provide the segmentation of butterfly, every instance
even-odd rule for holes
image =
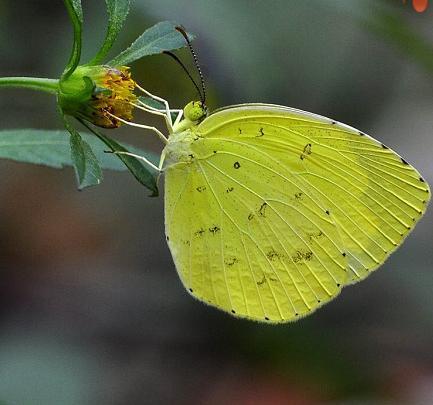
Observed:
[[[425,212],[430,196],[429,186],[418,171],[391,149],[360,131],[328,118],[288,107],[266,104],[244,104],[225,107],[208,115],[202,101],[189,103],[172,126],[163,151],[159,168],[165,175],[165,222],[166,238],[180,278],[187,291],[197,299],[238,317],[271,323],[289,322],[308,315],[337,296],[343,287],[361,281],[383,264],[390,254],[398,248]]]
[[[182,27],[175,27],[184,37],[194,59],[201,81],[201,89],[176,55],[166,52],[181,65],[198,91],[201,101],[190,102],[183,110],[171,110],[167,102],[136,85],[149,99],[159,103],[159,108],[139,100],[141,109],[164,117],[169,133],[168,137],[153,127],[134,124],[154,131],[165,144],[158,167],[143,157],[132,154],[165,175],[165,223],[166,239],[183,285],[192,296],[212,306],[238,317],[270,323],[290,322],[308,315],[337,296],[343,287],[361,281],[383,264],[390,254],[398,248],[425,212],[430,196],[429,186],[417,170],[392,150],[359,130],[325,117],[285,106],[257,103],[228,106],[208,114],[205,102],[206,95],[203,77],[188,35]]]

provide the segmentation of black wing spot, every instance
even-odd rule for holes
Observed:
[[[201,193],[202,192],[206,190],[206,186],[200,186],[196,188],[197,191]]]
[[[312,240],[317,239],[323,236],[323,232],[321,231],[317,232],[319,233],[311,233],[307,234],[310,241],[314,241]]]
[[[362,132],[360,131],[358,132],[360,136],[364,136],[365,134]]]
[[[262,285],[266,282],[266,278],[264,274],[263,277],[260,281],[257,281],[256,284],[260,286],[261,285]]]
[[[338,123],[336,121],[332,121],[331,123],[332,125],[336,125]]]
[[[268,204],[265,202],[263,202],[258,211],[258,215],[261,217],[266,217],[266,208]]]
[[[382,143],[381,145],[383,149],[389,149],[387,146]]]
[[[193,293],[193,289],[191,288],[189,288],[189,290],[192,294]]]
[[[169,241],[170,240],[168,235],[167,237],[166,235],[166,241]]]
[[[407,161],[402,158],[401,159],[402,163],[405,165],[409,165]]]
[[[331,211],[327,210],[325,211],[327,215],[330,215],[330,212]]]
[[[241,167],[239,162],[235,161],[233,166],[235,169],[239,169]]]
[[[215,154],[218,152],[215,150],[212,152]]]
[[[236,314],[236,311],[232,309],[231,312],[231,313]]]
[[[301,192],[297,192],[299,193],[294,194],[295,199],[301,199],[301,198],[303,195],[303,193]]]
[[[309,143],[307,144],[306,144],[303,150],[303,152],[300,156],[300,159],[303,160],[309,155],[312,153],[312,145],[313,144]]]
[[[279,253],[273,249],[272,249],[266,253],[267,258],[271,261],[274,261],[280,258],[280,253]]]
[[[194,159],[194,155],[192,154],[187,155],[192,159]]]
[[[295,313],[295,317],[298,317],[299,315],[299,313]]]
[[[342,256],[345,257],[346,257],[346,253],[342,253]]]
[[[256,137],[261,137],[265,135],[263,128],[262,126],[259,130],[258,136],[257,134]]]
[[[424,183],[426,181],[421,177],[420,176],[419,180]],[[427,189],[427,191],[428,191],[428,190]]]
[[[210,232],[214,235],[221,230],[220,229],[218,226],[213,226],[215,227],[209,228],[209,232]]]
[[[205,231],[202,227],[201,229],[200,229],[195,232],[195,236],[201,237]]]
[[[230,187],[226,189],[226,193],[229,193],[233,191],[234,189],[234,187]]]
[[[266,316],[265,317],[264,319],[268,321],[270,320],[270,318]]]
[[[339,283],[337,283],[336,286],[339,287],[342,285]]]
[[[298,250],[292,257],[293,262],[296,263],[302,262],[311,261],[313,257],[314,256],[312,251],[306,250],[307,251]]]
[[[239,132],[239,135],[243,134],[242,133],[242,129],[240,128],[238,128]]]
[[[230,267],[239,262],[239,259],[238,258],[233,256],[234,257],[226,258],[224,261],[224,262],[227,266],[231,266]]]
[[[321,303],[321,302],[320,298],[318,301],[317,299],[317,303]]]
[[[254,214],[252,213],[251,212],[248,216],[248,220],[250,221],[254,218]]]

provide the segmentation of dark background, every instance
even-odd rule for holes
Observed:
[[[412,234],[379,271],[360,284],[344,289],[341,296],[309,317],[293,324],[271,326],[235,319],[194,300],[183,290],[164,239],[163,198],[153,199],[129,174],[106,172],[102,186],[77,193],[72,169],[61,171],[2,160],[0,164],[0,403],[17,405],[156,404],[433,404],[433,215],[430,209]],[[399,152],[433,184],[433,53],[421,51],[433,45],[433,7],[419,15],[401,1],[335,0],[273,0],[137,0],[115,49],[120,51],[147,27],[161,20],[176,20],[198,36],[195,45],[206,77],[210,109],[241,102],[265,102],[287,105],[329,116],[367,132]],[[61,1],[0,0],[0,75],[24,75],[58,77],[68,57],[71,44],[71,28]],[[27,90],[0,90],[0,128],[61,128],[53,97]],[[196,96],[193,87],[177,65],[165,56],[154,56],[133,65],[134,77],[142,86],[168,99],[173,107],[181,107]],[[103,0],[85,1],[85,61],[97,48],[105,33],[105,10]],[[151,133],[123,128],[115,133],[116,137],[157,153],[161,149]],[[400,38],[398,33],[407,29],[415,32],[422,38]],[[389,16],[397,20],[394,30],[388,28]],[[150,122],[150,117],[137,115],[137,121]],[[187,51],[181,51],[184,61],[192,60]]]

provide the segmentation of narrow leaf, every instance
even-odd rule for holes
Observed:
[[[159,195],[157,184],[157,178],[158,172],[152,169],[150,170],[138,158],[123,154],[115,154],[125,165],[131,173],[138,181],[152,192],[151,197],[155,197]],[[98,131],[88,123],[80,120],[80,122],[90,130],[103,142],[109,147],[112,152],[130,152],[129,150],[114,140],[104,135]]]
[[[5,158],[20,162],[42,165],[54,168],[61,168],[73,166],[71,158],[69,136],[71,135],[65,130],[12,129],[14,130],[0,130],[0,158]],[[80,132],[80,136],[91,148],[100,163],[101,168],[110,170],[121,171],[128,170],[122,161],[114,154],[110,153],[106,153],[107,148],[105,144],[94,135]],[[154,162],[158,160],[158,156],[144,151],[129,145],[122,145],[128,150],[138,155],[143,156]]]
[[[71,21],[73,26],[74,34],[73,45],[70,57],[66,67],[62,76],[64,79],[70,76],[79,64],[81,56],[82,42],[82,35],[83,15],[81,3],[81,0],[63,0],[66,7]]]
[[[164,51],[169,51],[181,48],[186,45],[185,39],[183,37],[175,28],[178,24],[168,21],[161,22],[146,30],[137,40],[133,42],[131,46],[122,52],[109,63],[112,66],[120,66],[127,65],[145,56],[162,53]],[[192,40],[193,36],[188,34],[189,38]]]
[[[130,6],[130,0],[105,0],[109,17],[109,18],[106,36],[103,44],[100,50],[97,54],[92,60],[89,64],[94,65],[99,64],[105,57],[111,48],[117,38],[118,35],[129,12]]]
[[[102,172],[97,159],[89,145],[83,140],[78,132],[71,125],[68,129],[71,135],[70,139],[71,153],[71,159],[74,164],[79,189],[82,189],[91,186],[97,185],[101,183],[103,177]]]

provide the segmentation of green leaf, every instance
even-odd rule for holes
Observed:
[[[150,170],[138,159],[132,156],[121,154],[114,155],[119,158],[138,181],[152,192],[151,197],[157,197],[159,194],[157,184],[157,178],[158,172],[155,170]],[[103,142],[109,147],[112,152],[130,152],[146,157],[146,154],[132,150],[132,149],[129,150],[114,140],[104,135],[98,131],[92,126],[86,122],[80,120],[80,122],[90,130]],[[148,159],[152,161],[152,158]]]
[[[145,56],[162,53],[164,51],[169,51],[181,48],[185,46],[186,42],[184,38],[175,28],[178,24],[168,21],[161,22],[148,29],[132,43],[132,45],[121,53],[111,61],[108,64],[112,66],[125,66]],[[193,36],[188,34],[189,38],[192,40]]]
[[[89,64],[94,65],[99,64],[105,57],[111,48],[117,38],[118,35],[129,12],[130,6],[130,0],[105,0],[109,17],[109,18],[106,36],[103,44],[101,48],[97,54],[92,60]]]
[[[71,158],[74,164],[79,189],[81,189],[100,184],[103,178],[102,171],[99,165],[99,163],[90,146],[83,140],[78,132],[73,128],[70,133]]]
[[[4,158],[25,163],[29,163],[48,166],[54,168],[61,168],[73,166],[70,150],[69,133],[65,130],[12,129],[14,130],[0,130],[0,158]],[[86,133],[80,133],[81,137],[91,148],[99,161],[101,168],[110,170],[121,171],[128,170],[126,166],[121,162],[117,156],[111,153],[106,153],[106,145],[94,135]],[[158,156],[128,145],[121,145],[126,149],[138,155],[143,156],[154,162],[158,160]]]
[[[66,128],[70,134],[71,160],[72,160],[76,175],[79,189],[100,184],[103,179],[102,172],[97,159],[89,145],[83,140],[78,132],[70,123],[61,109],[60,105],[57,106]]]
[[[66,7],[71,21],[73,26],[74,34],[73,46],[69,60],[62,76],[62,78],[66,78],[70,76],[79,64],[81,56],[82,42],[82,35],[83,15],[81,3],[81,0],[63,0]]]

